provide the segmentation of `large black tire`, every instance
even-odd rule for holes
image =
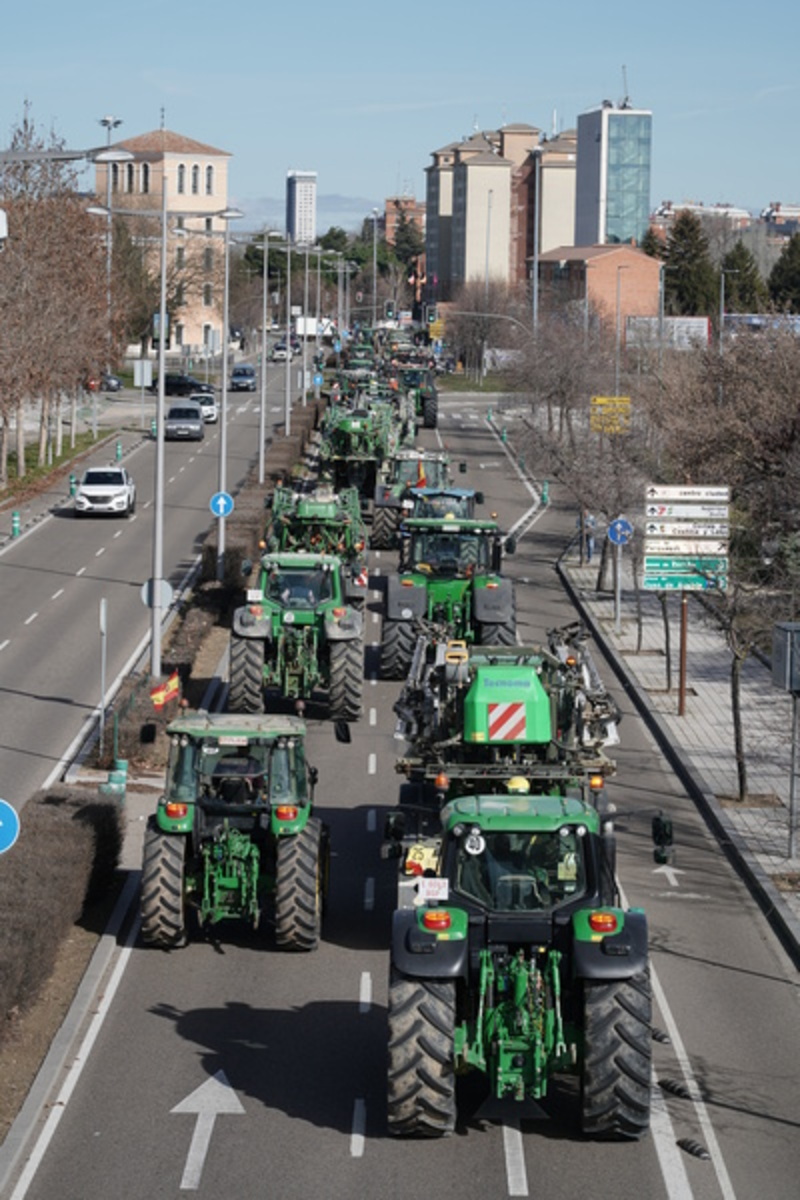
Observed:
[[[381,674],[383,678],[405,680],[410,668],[416,643],[415,630],[409,621],[399,621],[385,618],[383,624],[380,658]]]
[[[649,968],[624,982],[584,982],[584,1057],[581,1081],[581,1121],[583,1132],[591,1137],[637,1139],[648,1130],[650,1118],[652,1041],[651,1037],[652,995]]]
[[[373,513],[373,520],[369,540],[370,549],[391,549],[395,542],[399,523],[400,513],[398,509],[375,506]]]
[[[330,713],[332,720],[356,721],[362,716],[364,659],[362,638],[346,641],[330,642],[330,670],[329,693]]]
[[[438,395],[428,395],[423,398],[423,427],[429,429],[437,427],[438,421]]]
[[[321,822],[313,816],[299,834],[278,838],[275,904],[276,943],[283,949],[297,951],[310,951],[317,948],[320,938],[327,879],[327,840],[324,836]]]
[[[259,639],[242,638],[232,634],[230,639],[229,660],[229,688],[227,710],[232,713],[261,713],[265,712],[264,701],[264,642]]]
[[[149,945],[166,949],[183,947],[187,940],[187,926],[184,882],[186,835],[164,833],[159,829],[154,817],[149,817],[144,842],[141,890],[141,929],[143,941]]]
[[[420,980],[407,978],[393,967],[390,976],[388,1013],[389,1029],[388,1064],[388,1132],[397,1136],[442,1136],[454,1132],[456,1116],[454,1057],[455,983],[450,980]]]
[[[480,645],[487,646],[516,646],[516,621],[513,617],[511,621],[499,623],[483,623],[479,625],[477,631]]]

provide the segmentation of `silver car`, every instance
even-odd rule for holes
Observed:
[[[216,398],[213,394],[205,394],[197,393],[192,395],[188,398],[190,402],[198,404],[202,412],[203,418],[206,423],[217,423],[219,414]]]
[[[124,468],[116,467],[86,469],[75,496],[75,517],[91,514],[122,515],[127,517],[135,513],[136,491],[132,478]]]
[[[204,421],[202,409],[199,404],[188,400],[184,400],[170,405],[164,424],[164,440],[202,440],[204,436]]]

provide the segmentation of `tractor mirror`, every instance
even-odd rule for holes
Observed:
[[[253,562],[248,558],[242,559],[241,568],[241,573],[244,577],[248,577],[252,573],[253,567]]]
[[[652,838],[654,845],[654,861],[662,865],[668,862],[672,854],[673,842],[673,828],[671,818],[664,816],[662,811],[652,818]]]
[[[515,536],[509,536],[505,542],[505,551],[507,554],[512,555],[515,553],[517,544]]]
[[[484,495],[482,491],[477,491],[474,498],[476,505],[482,505],[484,502]]]
[[[318,781],[319,773],[317,768],[311,765],[308,769],[308,779],[310,784],[312,788],[315,787]]]
[[[459,472],[462,474],[466,474],[467,470],[467,462],[463,461],[459,463]]]
[[[351,734],[349,725],[346,721],[339,719],[334,724],[334,731],[336,741],[341,744],[351,744]]]

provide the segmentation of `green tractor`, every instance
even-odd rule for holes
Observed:
[[[340,404],[333,405],[328,409],[322,428],[322,438],[319,448],[320,475],[338,492],[350,487],[355,487],[364,505],[372,499],[377,479],[384,462],[394,453],[399,444],[401,432],[396,419],[394,406],[384,401],[371,402],[368,397],[360,397],[356,408]]]
[[[410,781],[401,788],[401,808],[387,817],[384,857],[399,859],[398,905],[393,920],[388,1016],[388,1127],[394,1135],[442,1136],[456,1129],[458,1077],[477,1070],[487,1078],[489,1095],[479,1117],[539,1116],[552,1077],[560,1074],[578,1076],[581,1131],[591,1137],[635,1139],[647,1132],[650,1112],[652,999],[646,917],[641,910],[621,908],[615,877],[615,838],[603,781],[615,768],[602,749],[616,736],[615,719],[601,686],[595,686],[586,712],[587,661],[566,646],[554,653],[531,647],[503,660],[502,648],[467,652],[465,647],[449,648],[417,682],[425,686],[405,693],[404,729],[412,738],[411,755],[397,765]],[[444,696],[446,716],[432,718],[429,691]]]
[[[438,392],[433,371],[427,366],[416,365],[398,366],[397,371],[400,386],[412,398],[417,417],[421,420],[424,427],[429,429],[436,428],[438,423]]]
[[[228,709],[235,713],[261,713],[265,707],[265,693],[274,689],[285,699],[294,700],[299,711],[317,688],[328,691],[330,714],[334,720],[355,721],[361,716],[363,689],[363,614],[347,603],[341,561],[335,556],[307,552],[267,553],[260,559],[257,586],[247,590],[247,603],[233,612],[230,647]],[[252,564],[246,560],[242,567],[245,574],[252,573]]]
[[[500,574],[503,549],[513,554],[516,542],[510,536],[504,540],[495,521],[411,518],[401,525],[401,554],[399,574],[386,578],[381,654],[381,670],[384,678],[404,679],[409,669],[417,639],[423,633],[438,641],[453,638],[490,645],[514,645],[516,638],[516,615],[513,582]]]
[[[402,506],[405,518],[462,519],[472,520],[476,518],[476,507],[484,502],[483,493],[473,489],[457,488],[449,486],[424,486],[418,488],[414,487],[407,490]]]
[[[168,726],[169,751],[165,790],[147,824],[144,843],[141,894],[142,938],[147,945],[168,949],[184,946],[194,926],[206,931],[229,919],[240,920],[257,929],[270,900],[274,905],[273,917],[277,945],[287,950],[308,951],[318,947],[328,876],[328,832],[312,811],[317,772],[305,762],[305,724],[296,717],[223,715],[200,712],[184,714]]]
[[[411,501],[415,492],[424,489],[442,489],[447,487],[451,480],[449,455],[441,451],[407,448],[401,448],[385,463],[375,490],[372,528],[370,544],[373,549],[389,549],[395,545],[402,517],[409,514],[405,509],[405,501]]]
[[[329,485],[319,484],[311,488],[278,486],[267,500],[270,516],[266,538],[266,549],[273,553],[304,551],[334,555],[342,560],[345,593],[348,604],[363,610],[368,584],[367,551],[367,530],[362,514],[357,490],[350,487],[336,494]]]

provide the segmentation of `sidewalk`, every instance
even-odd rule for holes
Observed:
[[[637,653],[637,612],[629,561],[623,554],[619,635],[615,631],[614,592],[595,592],[598,565],[580,567],[577,547],[560,561],[558,571],[597,642],[602,647],[687,790],[747,884],[793,960],[800,967],[800,857],[788,858],[792,698],[773,685],[770,670],[754,657],[747,658],[742,670],[742,711],[750,796],[747,804],[739,805],[730,698],[730,655],[724,638],[697,600],[689,593],[685,716],[678,717],[679,592],[669,604],[673,664],[671,693],[667,694],[663,620],[656,594],[641,593],[642,649]]]

